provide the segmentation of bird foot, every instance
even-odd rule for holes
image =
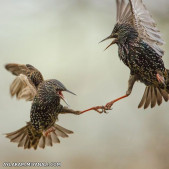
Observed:
[[[113,107],[114,101],[110,101],[112,102],[108,102],[105,106],[106,110],[111,110],[112,105]]]
[[[157,79],[159,83],[165,84],[165,80],[164,77],[157,73],[156,76]]]
[[[115,102],[116,102],[129,96],[128,92],[127,94],[112,101],[107,103],[105,106],[106,111],[107,110],[111,110],[111,108]]]
[[[79,114],[85,113],[85,112],[93,110],[101,114],[101,113],[105,112],[103,113],[107,113],[107,110],[113,110],[111,108],[114,103],[124,98],[130,96],[127,94],[123,96],[112,101],[108,103],[104,106],[99,106],[93,107],[91,108],[80,112]]]
[[[93,107],[86,110],[80,112],[80,114],[85,113],[85,112],[93,110],[101,114],[101,113],[105,112],[103,113],[107,113],[106,109],[107,110],[111,110],[112,109],[108,109],[104,106],[95,106],[97,107]]]
[[[51,127],[45,131],[43,131],[43,136],[47,137],[50,133],[56,130],[54,127]]]

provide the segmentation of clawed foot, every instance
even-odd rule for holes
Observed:
[[[114,102],[114,101],[110,102],[105,105],[106,110],[112,110],[111,107],[113,106]]]
[[[165,80],[163,76],[158,73],[157,72],[156,77],[159,83],[165,84]]]
[[[112,109],[108,109],[104,106],[97,106],[90,109],[93,110],[101,114],[101,113],[105,112],[103,113],[108,113],[107,110],[111,110]]]
[[[45,131],[43,131],[43,136],[47,137],[50,133],[56,130],[54,127],[52,127],[50,128]]]
[[[104,106],[99,106],[93,107],[91,108],[80,112],[79,114],[85,113],[86,112],[92,110],[96,111],[101,114],[101,113],[105,112],[103,113],[107,113],[107,110],[113,110],[111,108],[114,103],[120,100],[129,96],[129,94],[127,94],[114,100],[108,103]]]
[[[97,107],[93,107],[91,108],[80,112],[80,114],[85,113],[85,112],[93,110],[101,114],[101,113],[105,112],[103,113],[108,113],[107,110],[112,110],[110,109],[109,109],[105,106],[95,106]]]

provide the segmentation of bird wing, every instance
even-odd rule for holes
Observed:
[[[136,29],[138,33],[140,38],[146,43],[150,45],[160,56],[163,56],[164,55],[164,51],[159,47],[164,44],[164,41],[163,41],[159,30],[158,29],[154,20],[144,4],[143,4],[142,0],[129,0],[129,3],[127,4],[126,5],[124,0],[116,0],[117,8],[117,22],[122,23],[126,23],[131,25]]]
[[[39,84],[43,81],[43,77],[41,73],[35,68],[31,65],[27,64],[26,65],[20,64],[16,64],[13,63],[5,65],[5,68],[13,74],[17,76],[14,80],[10,86],[10,90],[11,96],[17,95],[16,96],[16,98],[19,99],[24,99],[27,101],[32,101],[35,96],[37,92],[37,88]]]

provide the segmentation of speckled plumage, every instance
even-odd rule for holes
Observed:
[[[45,81],[39,85],[38,89],[37,94],[34,99],[32,104],[30,116],[31,120],[31,124],[33,125],[36,130],[45,130],[52,126],[55,122],[60,111],[61,112],[63,107],[64,106],[60,105],[60,99],[58,95],[56,95],[56,92],[54,80],[48,80],[50,81]]]
[[[162,58],[146,43],[142,40],[140,39],[137,33],[133,28],[128,25],[125,25],[124,23],[123,27],[128,27],[128,31],[127,29],[129,35],[125,35],[128,37],[124,40],[119,41],[121,42],[117,42],[120,60],[121,59],[125,65],[129,67],[131,71],[131,75],[137,74],[139,76],[139,80],[148,86],[149,85],[154,85],[158,86],[160,85],[156,77],[157,71],[161,71],[165,76],[165,70],[166,72]],[[135,35],[132,34],[134,33]]]
[[[8,70],[17,76],[11,85],[11,96],[17,95],[15,96],[19,99],[33,100],[30,113],[30,120],[26,126],[14,132],[10,133],[6,135],[12,142],[17,142],[19,147],[24,147],[25,149],[33,147],[35,150],[39,144],[39,147],[43,148],[47,145],[52,146],[52,142],[60,142],[58,136],[64,137],[68,137],[67,133],[68,134],[74,133],[73,132],[62,127],[56,124],[55,123],[60,113],[67,113],[78,114],[80,111],[75,111],[62,106],[60,103],[60,99],[63,99],[62,91],[66,91],[72,93],[68,90],[66,88],[62,83],[57,80],[53,79],[49,80],[43,80],[43,76],[41,74],[37,69],[30,65],[8,64],[4,67]],[[31,90],[34,90],[33,95]],[[25,95],[25,90],[26,92],[26,98]]]
[[[165,69],[164,63],[162,59],[164,52],[160,47],[164,42],[161,37],[160,33],[152,17],[141,0],[130,0],[126,5],[125,0],[116,0],[117,8],[117,22],[110,36],[104,39],[103,41],[108,39],[115,38],[112,42],[106,49],[112,45],[117,43],[119,57],[125,65],[129,67],[130,71],[130,75],[128,89],[125,96],[112,101],[107,104],[103,109],[110,109],[113,103],[125,97],[129,96],[132,90],[135,81],[139,81],[145,84],[146,88],[144,94],[140,103],[138,107],[141,108],[144,104],[144,108],[147,108],[150,104],[152,108],[156,105],[156,102],[159,106],[162,102],[163,97],[165,101],[169,101],[169,70]]]

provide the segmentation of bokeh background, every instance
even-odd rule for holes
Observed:
[[[14,77],[4,69],[4,65],[9,62],[23,63],[24,64],[28,63],[33,65],[41,71],[45,79],[55,78],[64,83],[66,87],[77,94],[76,97],[65,92],[65,96],[73,109],[82,110],[92,106],[101,105],[124,94],[127,88],[127,83],[129,75],[129,70],[119,59],[117,53],[117,46],[113,46],[103,53],[104,48],[111,42],[105,42],[99,45],[98,42],[110,34],[115,23],[116,11],[115,0],[14,0],[0,0],[0,99],[0,168],[2,168],[3,162],[61,162],[62,168],[67,169],[125,169],[169,169],[169,104],[163,102],[162,106],[146,110],[140,109],[136,109],[145,88],[143,84],[136,83],[132,95],[128,98],[116,103],[108,114],[98,114],[93,111],[80,116],[70,115],[60,115],[58,124],[75,132],[66,139],[61,139],[61,143],[44,149],[32,150],[25,150],[18,148],[15,143],[11,143],[4,137],[3,133],[14,131],[25,125],[25,121],[29,121],[31,103],[23,101],[18,102],[15,98],[11,99],[9,92],[9,86]],[[163,48],[166,52],[163,58],[166,66],[169,68],[169,0],[163,0],[157,1],[151,0],[144,1],[155,19],[166,43]]]

